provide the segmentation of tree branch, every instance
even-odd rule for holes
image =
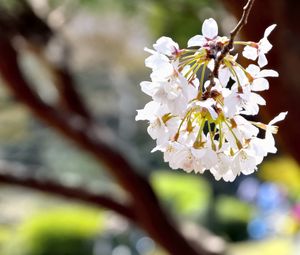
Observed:
[[[218,72],[222,61],[227,54],[232,50],[234,41],[235,38],[243,26],[247,24],[249,14],[255,1],[256,0],[248,0],[246,5],[243,8],[243,12],[241,17],[238,23],[234,29],[230,32],[230,38],[228,44],[225,45],[220,53],[217,57],[213,71],[211,72],[209,76],[210,80],[210,84],[207,89],[209,92],[211,89],[215,84],[214,78],[218,77]]]
[[[95,134],[90,125],[83,119],[76,117],[74,122],[74,115],[64,114],[56,110],[42,101],[32,90],[29,85],[25,80],[18,66],[17,59],[17,54],[9,42],[3,38],[0,42],[0,71],[5,82],[5,84],[20,101],[26,105],[40,120],[46,123],[85,150],[93,155],[100,163],[105,165],[107,169],[115,178],[122,187],[130,194],[132,201],[134,213],[140,226],[150,234],[150,236],[166,249],[170,254],[175,255],[189,254],[190,255],[202,255],[215,254],[205,249],[198,251],[181,235],[175,225],[162,209],[150,185],[147,180],[137,173],[140,172],[132,166],[119,152],[115,151],[101,134]]]
[[[5,31],[7,37],[21,36],[26,42],[26,49],[31,51],[48,69],[54,78],[54,83],[59,93],[59,102],[63,109],[75,113],[88,120],[91,120],[91,115],[78,92],[75,88],[73,78],[67,65],[67,54],[62,54],[59,65],[53,65],[44,55],[43,51],[50,39],[55,35],[55,31],[50,28],[46,22],[45,22],[34,13],[31,7],[26,0],[19,0],[17,11],[14,12],[5,10],[1,5],[0,8],[0,30]],[[64,49],[63,52],[68,54],[68,50],[63,44]]]
[[[31,177],[18,174],[12,174],[16,172],[16,168],[20,168],[19,165],[12,164],[5,162],[1,162],[0,167],[0,183],[12,185],[17,185],[23,187],[29,188],[33,190],[40,191],[51,195],[55,195],[88,203],[98,207],[103,207],[113,211],[119,214],[129,220],[135,223],[136,219],[131,206],[122,204],[107,196],[98,194],[92,193],[83,189],[79,187],[68,187],[56,182],[49,180],[42,180]],[[25,167],[22,166],[23,171]]]
[[[87,107],[75,87],[74,81],[66,62],[67,62],[67,54],[62,54],[60,62],[58,65],[53,65],[45,56],[43,52],[43,48],[41,48],[30,41],[28,41],[26,45],[26,49],[28,50],[45,66],[52,75],[54,84],[59,94],[59,106],[65,110],[69,112],[74,113],[80,116],[86,120],[91,122],[92,117]]]
[[[236,26],[230,33],[230,39],[228,45],[224,49],[228,48],[228,52],[227,53],[233,48],[233,43],[236,36],[242,28],[243,26],[247,24],[249,14],[255,1],[256,0],[248,0],[247,4],[243,7],[243,12],[242,16],[240,20]]]

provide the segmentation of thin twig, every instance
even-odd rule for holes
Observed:
[[[228,48],[230,51],[233,47],[233,43],[236,36],[242,28],[244,26],[247,24],[249,15],[253,5],[255,1],[256,0],[248,0],[247,4],[243,7],[243,12],[242,16],[240,20],[236,26],[230,33],[230,39],[228,45],[224,48]]]
[[[238,23],[234,29],[230,32],[230,38],[228,44],[225,45],[221,52],[217,57],[213,71],[210,73],[209,77],[210,81],[210,85],[208,86],[207,91],[210,91],[211,89],[215,84],[214,78],[218,77],[219,66],[220,67],[222,61],[228,53],[232,50],[234,41],[235,38],[243,26],[247,24],[249,14],[255,1],[256,0],[248,0],[247,4],[243,7],[243,13]]]

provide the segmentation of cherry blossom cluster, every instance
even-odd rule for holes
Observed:
[[[263,69],[268,62],[265,55],[271,50],[272,46],[267,37],[277,25],[272,25],[266,29],[263,37],[259,42],[239,41],[234,41],[234,45],[244,46],[242,54],[245,58],[256,61],[259,65],[251,64],[246,68],[237,62],[238,56],[229,51],[217,64],[218,58],[230,41],[227,37],[218,36],[218,27],[216,21],[211,18],[204,21],[201,35],[194,36],[188,42],[187,48],[181,50],[178,44],[168,37],[162,37],[157,40],[152,49],[144,48],[150,55],[145,61],[145,65],[152,69],[151,81],[143,81],[140,85],[143,92],[153,98],[147,105],[137,113],[136,120],[149,120],[148,132],[152,139],[156,139],[156,146],[152,151],[161,151],[164,155],[164,161],[169,163],[170,167],[174,169],[182,169],[188,172],[202,173],[206,170],[210,171],[217,180],[233,181],[239,174],[250,174],[257,170],[257,166],[268,153],[276,153],[276,149],[273,134],[277,133],[278,128],[275,123],[284,119],[287,112],[281,113],[267,124],[247,120],[245,116],[253,116],[258,114],[259,106],[267,104],[265,100],[257,93],[269,89],[268,77],[278,77],[278,72],[268,69]],[[215,67],[218,63],[217,75],[212,76]]]

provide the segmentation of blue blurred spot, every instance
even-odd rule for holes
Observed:
[[[254,201],[257,195],[257,194],[259,187],[259,183],[256,179],[252,177],[247,177],[249,178],[245,178],[239,185],[237,192],[238,197],[243,200],[250,202]]]
[[[260,207],[260,209],[267,211],[273,210],[280,206],[281,199],[282,197],[279,189],[275,184],[269,183],[265,183],[261,185],[258,192],[257,203],[258,207]]]
[[[267,224],[266,224],[264,220],[258,218],[253,220],[248,224],[248,230],[249,236],[253,239],[261,239],[267,236],[268,232]]]

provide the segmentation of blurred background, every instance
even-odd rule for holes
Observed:
[[[200,33],[203,20],[212,16],[220,25],[220,34],[227,34],[235,26],[245,1],[187,0],[28,0],[27,4],[18,0],[0,0],[0,34],[13,32],[16,25],[20,34],[31,38],[34,46],[24,43],[21,38],[16,37],[15,46],[19,54],[19,62],[26,77],[43,100],[50,104],[58,101],[59,95],[49,63],[64,70],[68,69],[79,93],[87,103],[88,107],[99,123],[111,130],[118,141],[117,146],[133,163],[148,171],[141,173],[149,177],[150,181],[165,207],[174,218],[186,223],[186,227],[202,226],[225,240],[228,244],[228,255],[300,255],[300,206],[299,99],[298,69],[300,65],[299,29],[296,17],[299,10],[299,4],[292,1],[257,1],[242,36],[246,40],[257,40],[262,37],[264,29],[271,24],[278,23],[278,27],[269,38],[274,47],[270,54],[270,62],[268,67],[279,71],[281,78],[270,80],[270,92],[264,94],[268,104],[263,109],[259,120],[267,122],[279,112],[289,110],[288,120],[282,123],[277,137],[279,152],[274,156],[269,156],[256,173],[250,176],[241,176],[233,183],[217,182],[208,174],[201,175],[187,174],[169,169],[160,153],[150,153],[155,143],[146,133],[147,123],[135,122],[136,109],[142,108],[149,99],[140,90],[139,81],[148,80],[150,71],[144,67],[145,52],[144,47],[151,47],[158,37],[163,35],[170,36],[183,47],[191,36]],[[85,204],[51,196],[24,188],[5,184],[0,179],[0,254],[7,255],[160,255],[167,254],[145,233],[111,211],[102,210]],[[0,167],[9,166],[15,175],[31,176],[40,180],[50,179],[72,187],[82,187],[96,193],[114,194],[122,200],[124,193],[98,163],[90,156],[34,118],[27,108],[20,104],[5,87],[0,86]],[[36,20],[27,15],[29,9],[33,12]]]

